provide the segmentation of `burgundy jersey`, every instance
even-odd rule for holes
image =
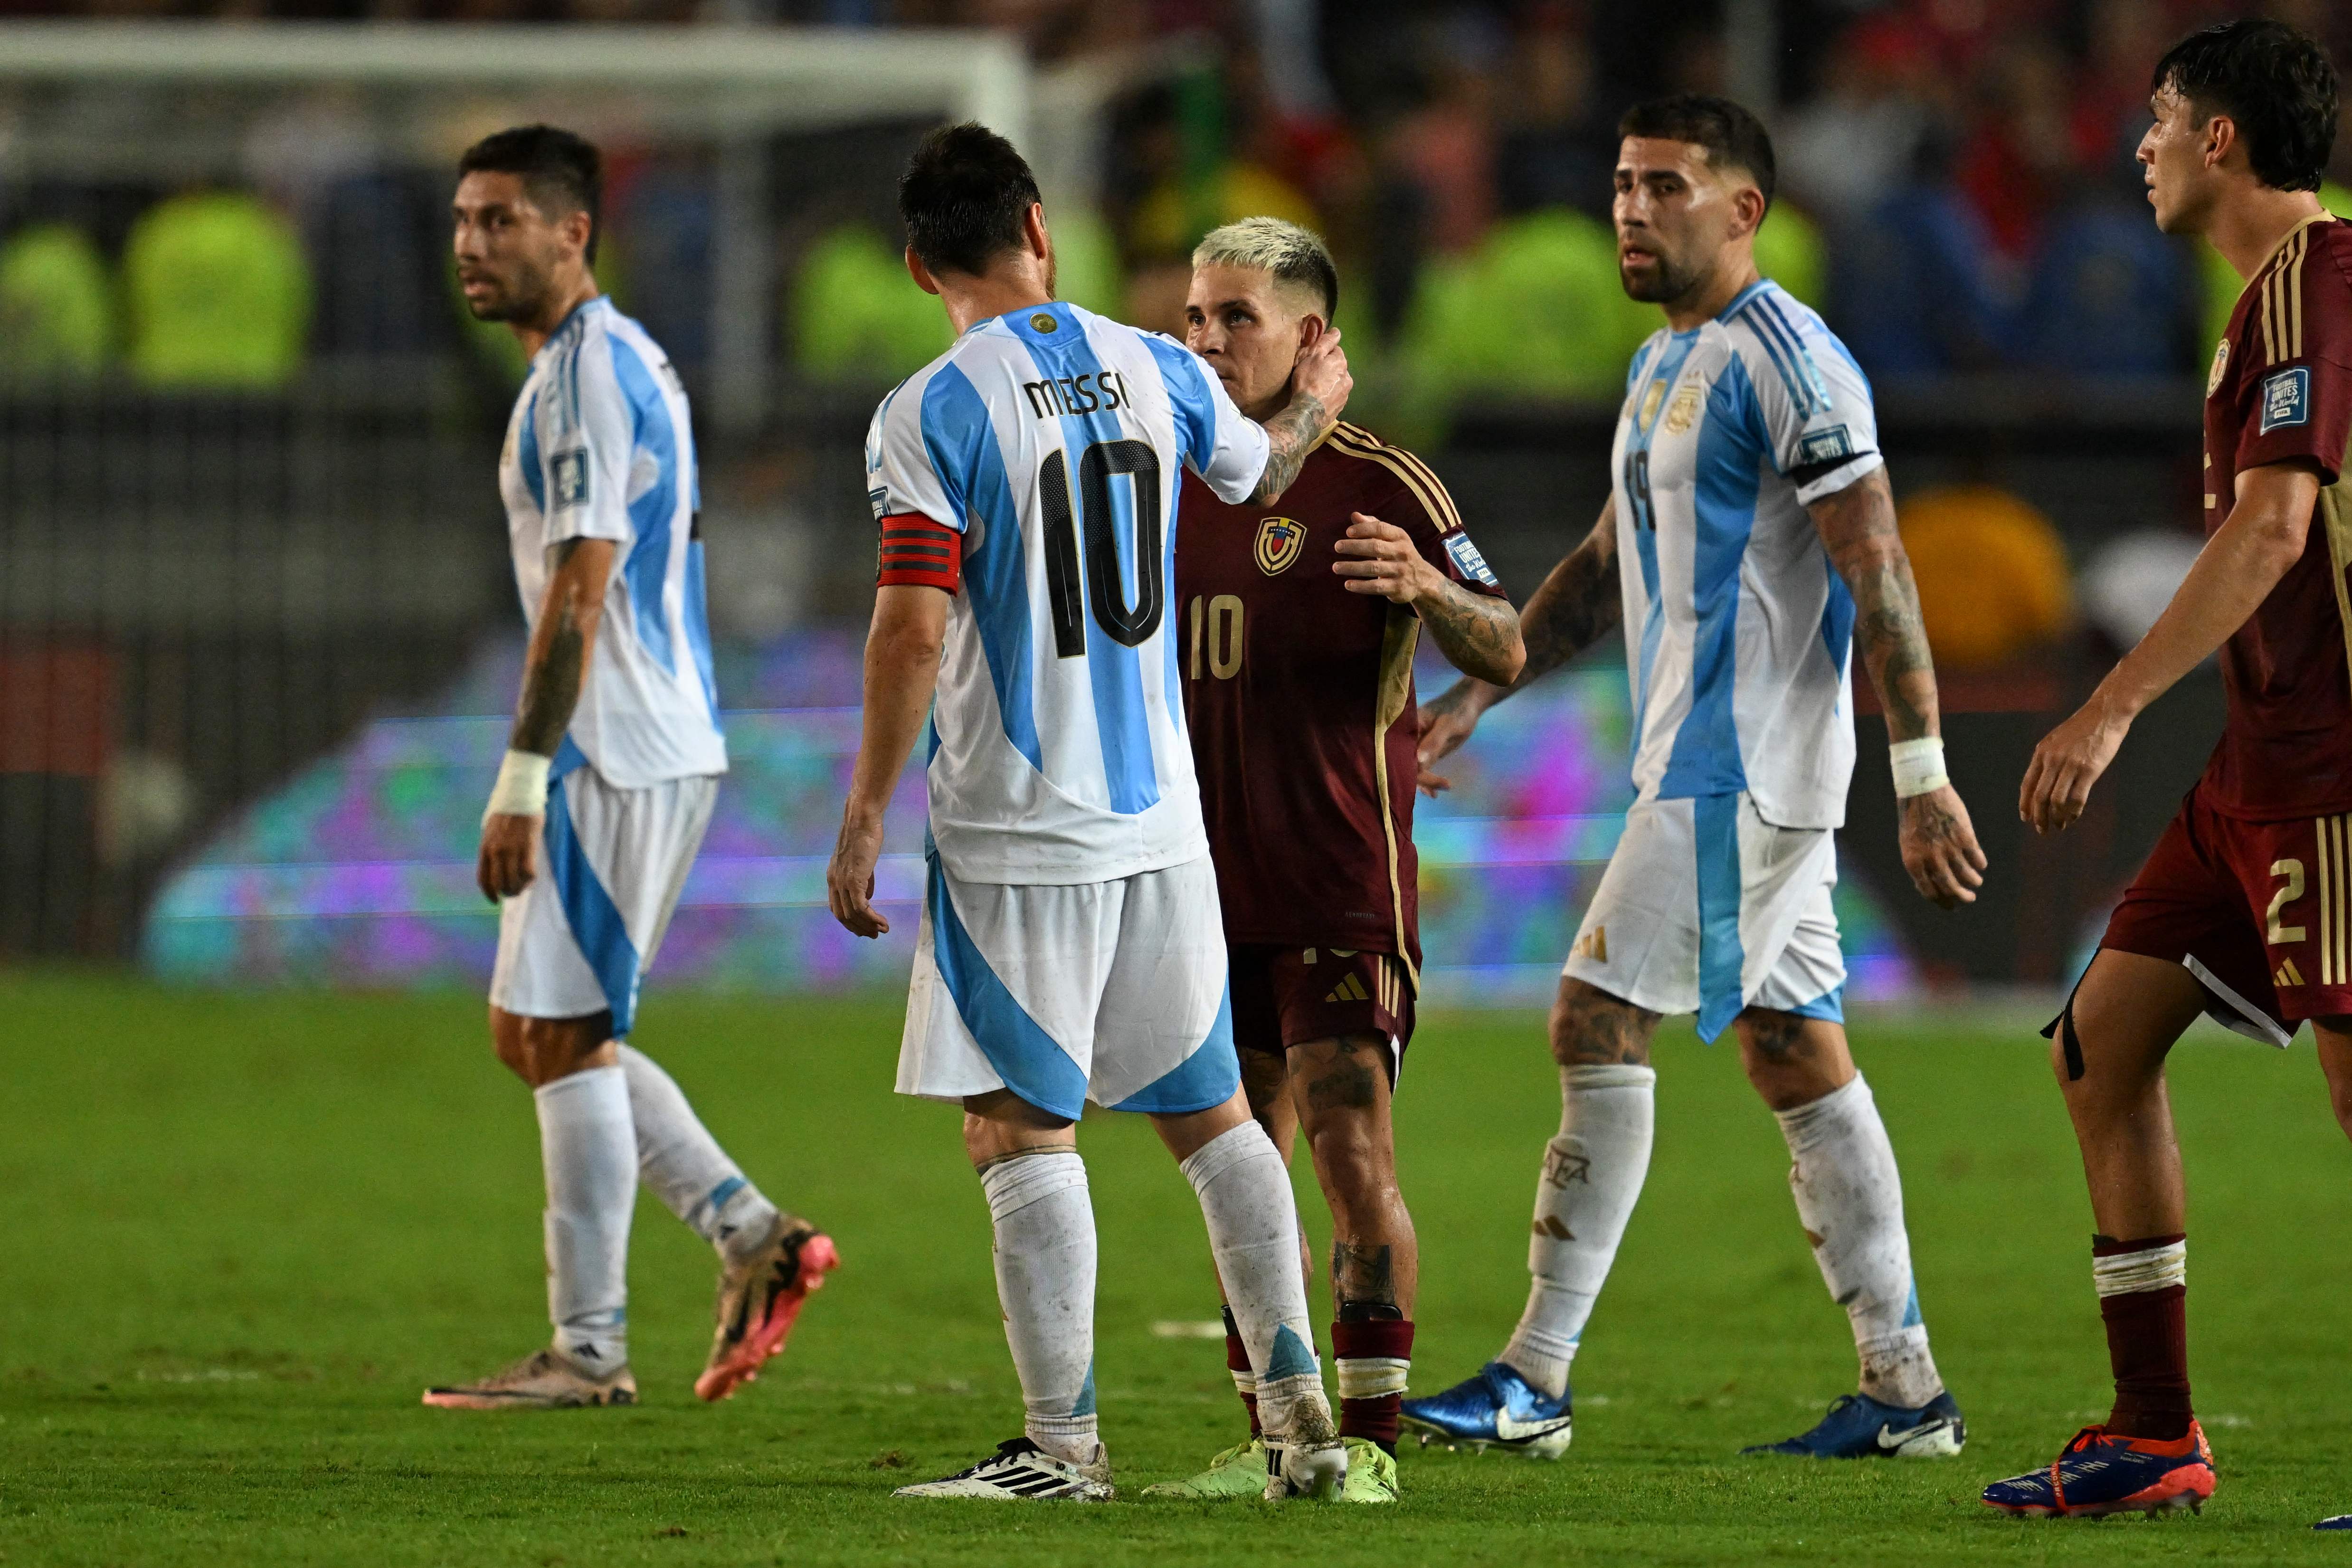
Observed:
[[[2301,459],[2317,466],[2323,486],[2304,554],[2222,650],[2228,722],[2200,786],[2212,808],[2235,817],[2274,821],[2331,815],[2352,809],[2352,600],[2347,597],[2347,564],[2352,564],[2352,489],[2344,473],[2352,431],[2352,226],[2322,214],[2295,228],[2242,294],[2213,361],[2204,413],[2206,529],[2210,535],[2231,513],[2238,474],[2258,466]]]
[[[1500,598],[1504,591],[1466,534],[1443,485],[1419,459],[1344,423],[1307,456],[1297,479],[1272,506],[1224,506],[1202,486],[1184,487],[1176,552],[1180,652],[1186,710],[1229,943],[1331,947],[1399,954],[1418,988],[1417,861],[1412,839],[1418,724],[1412,672],[1420,619],[1410,608],[1344,588],[1335,549],[1359,510],[1407,531],[1425,560],[1471,592]]]

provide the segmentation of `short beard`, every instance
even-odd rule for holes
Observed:
[[[1702,276],[1693,271],[1678,268],[1660,255],[1656,259],[1654,278],[1649,282],[1639,282],[1621,268],[1621,282],[1628,297],[1641,302],[1669,305],[1688,294],[1703,281]]]
[[[549,276],[544,272],[526,267],[518,269],[513,289],[481,307],[467,301],[468,311],[479,321],[509,323],[536,320],[543,311],[551,291]]]

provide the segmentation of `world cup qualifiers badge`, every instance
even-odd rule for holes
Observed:
[[[1294,563],[1301,552],[1307,531],[1303,524],[1288,518],[1270,516],[1263,519],[1255,540],[1255,559],[1261,571],[1270,576],[1279,574]]]

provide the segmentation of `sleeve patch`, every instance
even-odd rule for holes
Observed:
[[[2295,366],[2277,372],[2263,380],[2261,390],[2261,409],[2257,435],[2267,435],[2276,429],[2306,425],[2310,418],[2310,372],[2308,366]]]
[[[1807,467],[1836,463],[1853,456],[1853,446],[1848,426],[1842,424],[1805,435],[1800,444],[1801,466]]]
[[[888,492],[887,487],[870,489],[868,492],[869,504],[876,522],[881,521],[887,514]]]
[[[580,447],[554,454],[550,460],[552,510],[561,510],[587,506],[591,498],[590,465],[587,452]]]
[[[1455,566],[1466,576],[1491,587],[1500,587],[1498,581],[1476,547],[1465,531],[1458,529],[1444,536],[1444,543]]]

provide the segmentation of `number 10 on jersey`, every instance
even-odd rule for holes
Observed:
[[[1082,657],[1087,651],[1087,612],[1114,642],[1132,648],[1150,639],[1163,620],[1164,574],[1160,461],[1149,442],[1129,438],[1091,443],[1078,458],[1078,487],[1074,497],[1063,452],[1049,453],[1039,468],[1039,497],[1044,522],[1047,592],[1058,658]],[[1110,482],[1116,475],[1130,479],[1132,531],[1123,542],[1118,539]],[[1120,566],[1122,542],[1135,567],[1136,598],[1129,605]],[[1083,592],[1080,542],[1080,513],[1084,514]]]

